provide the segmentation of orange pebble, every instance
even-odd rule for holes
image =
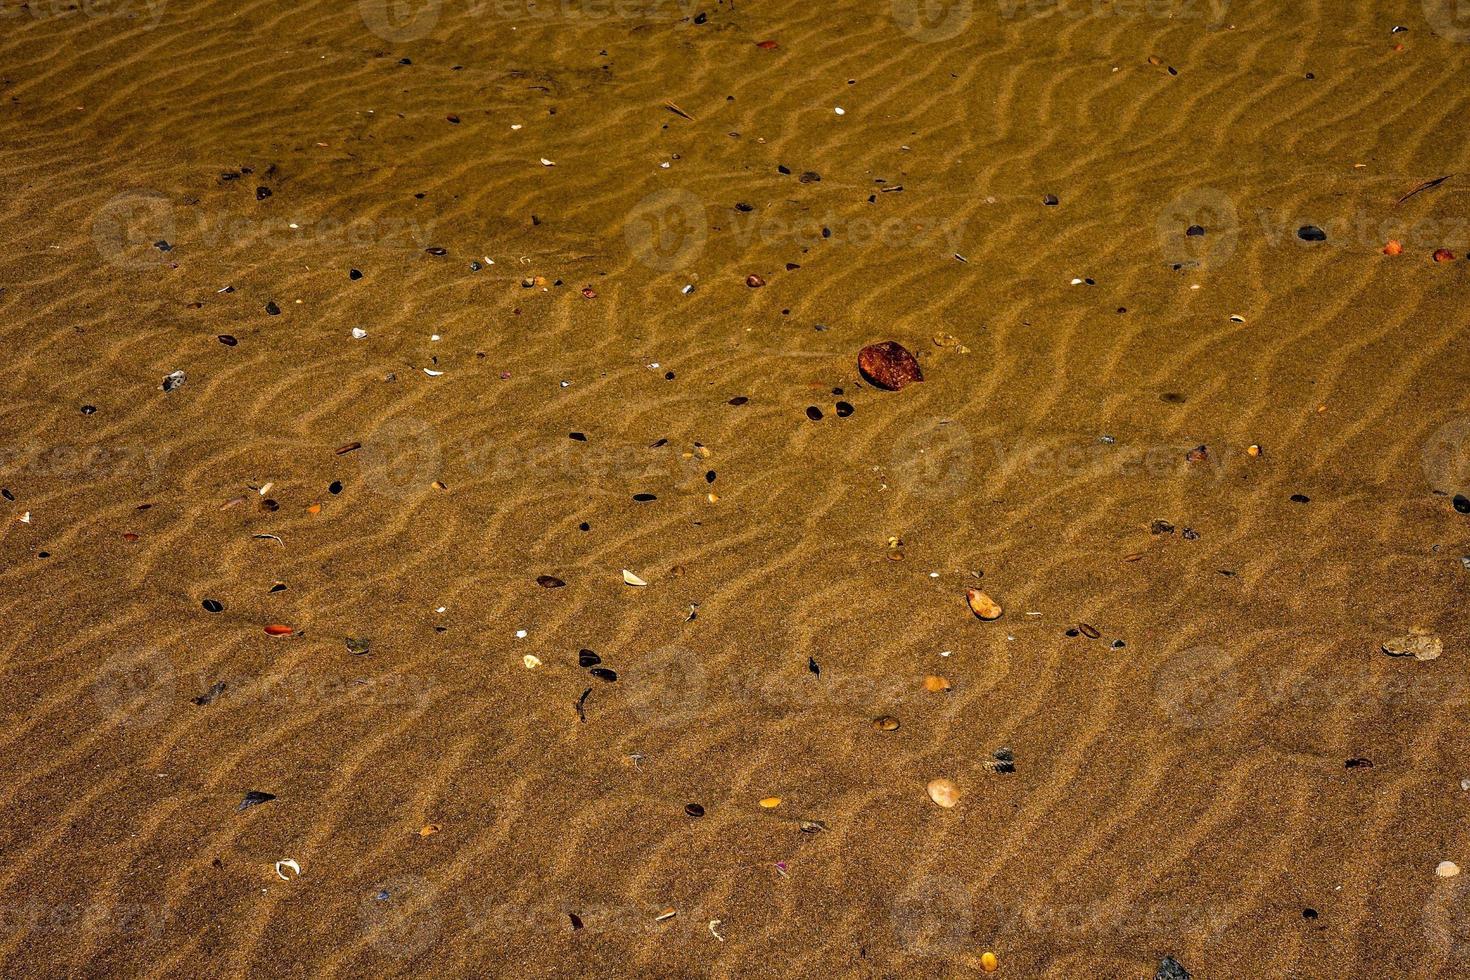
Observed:
[[[1253,457],[1257,457],[1261,455],[1261,450],[1260,446],[1256,444],[1252,444],[1247,449],[1247,454]]]
[[[1444,248],[1440,248],[1433,253],[1433,258],[1435,262],[1447,262],[1454,261],[1455,255],[1449,250]]]
[[[986,973],[997,971],[998,967],[998,962],[997,958],[993,952],[987,951],[981,956],[981,966]]]
[[[306,508],[309,513],[314,515],[321,513],[321,503],[314,503]]]
[[[1384,255],[1395,256],[1400,255],[1404,249],[1398,240],[1389,240],[1382,251]]]
[[[275,636],[291,636],[294,632],[294,628],[288,625],[280,624],[270,624],[265,627],[265,631],[268,635]]]

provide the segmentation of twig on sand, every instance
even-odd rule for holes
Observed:
[[[1396,201],[1396,206],[1402,204],[1410,198],[1422,192],[1436,187],[1449,179],[1453,174],[1448,174],[1424,182],[1416,186]]]

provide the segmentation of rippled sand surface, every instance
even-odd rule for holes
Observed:
[[[1451,501],[1470,490],[1470,169],[1464,136],[1470,21],[1449,2],[1153,3],[440,2],[45,3],[0,5],[0,518],[0,922],[5,975],[974,976],[991,950],[1003,976],[1150,978],[1167,955],[1198,977],[1454,976],[1470,971],[1470,876],[1438,877],[1440,861],[1467,864],[1470,521]],[[886,339],[916,352],[926,380],[888,393],[858,377],[857,350]],[[1380,644],[1417,627],[1443,639],[1438,660],[1384,656]],[[982,588],[1005,608],[995,623],[970,615],[964,589]],[[925,793],[933,778],[953,779],[960,802],[944,810]]]

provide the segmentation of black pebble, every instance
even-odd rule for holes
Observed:
[[[97,410],[95,406],[89,405],[85,405],[80,408],[82,414],[87,415],[94,414]]]
[[[268,187],[258,186],[256,192],[256,196],[258,201],[267,199],[272,196],[272,192]]]
[[[707,13],[701,12],[693,18],[693,23],[697,25],[702,25],[708,22]]]
[[[1307,495],[1297,493],[1299,494],[1294,494],[1290,497],[1290,501],[1302,504],[1308,503],[1310,499]]]
[[[688,803],[685,808],[686,815],[696,818],[701,817],[705,815],[705,809],[699,803]]]
[[[713,483],[718,478],[715,470],[706,471],[705,478],[707,483]]]
[[[1304,241],[1313,242],[1323,242],[1327,240],[1327,235],[1322,229],[1316,226],[1307,225],[1300,228],[1297,233],[1299,238]]]
[[[280,314],[280,309],[276,303],[272,300],[266,304],[265,309],[268,315],[275,316]]]
[[[634,494],[632,499],[637,502],[650,502],[656,500],[656,495],[648,493],[637,493],[639,494]]]
[[[237,345],[238,341],[234,336],[226,334],[224,335],[219,335],[217,338],[220,343],[226,346],[233,347]]]
[[[154,247],[161,251],[166,253],[172,251],[173,246],[165,240],[160,240],[154,243]]]
[[[823,414],[820,409],[815,406],[809,406],[806,410],[806,414],[809,419],[813,421],[818,421],[823,418]]]
[[[328,489],[331,494],[338,494],[342,491],[343,487],[341,482],[335,480],[329,485]]]
[[[600,666],[594,667],[588,672],[593,676],[599,679],[610,683],[616,681],[618,675],[614,670]]]
[[[753,206],[748,203],[740,202],[735,205],[736,210],[743,213],[748,213],[754,210]]]
[[[363,274],[361,271],[354,268],[349,271],[349,276],[350,280],[355,281],[359,280],[363,278]]]
[[[1050,194],[1045,194],[1042,200],[1043,204],[1047,206],[1058,206],[1059,200],[1056,195]]]
[[[203,599],[202,605],[205,610],[211,613],[218,613],[223,611],[223,604],[216,600],[211,598]]]
[[[851,404],[845,401],[838,401],[835,406],[836,414],[839,418],[846,418],[853,414],[854,408]]]
[[[1470,499],[1463,495],[1456,495],[1451,502],[1456,512],[1463,514],[1470,514]]]
[[[583,522],[578,525],[580,531],[586,532],[590,530],[590,524],[587,522]]]
[[[736,396],[728,401],[728,404],[735,406],[741,406],[747,404],[749,400],[749,398],[745,396]]]
[[[1313,908],[1307,907],[1302,910],[1302,914],[1303,918],[1309,921],[1317,920],[1319,912]]]
[[[586,442],[587,438],[585,434],[580,432],[569,432],[569,438],[575,441]]]
[[[1186,235],[1190,237],[1200,237],[1205,234],[1205,230],[1202,226],[1196,225],[1190,225],[1186,231]]]
[[[601,659],[599,655],[591,650],[586,648],[579,650],[578,658],[580,667],[585,668],[593,667],[601,663]]]
[[[257,805],[265,803],[276,799],[276,795],[267,792],[251,790],[246,793],[237,808],[237,812],[243,811]]]

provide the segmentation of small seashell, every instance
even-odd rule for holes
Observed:
[[[928,783],[926,789],[931,800],[937,805],[944,808],[952,808],[957,805],[960,795],[960,790],[954,782],[947,778],[935,778]]]
[[[537,657],[531,654],[523,655],[523,664],[527,670],[533,670],[542,666],[542,661]]]
[[[1460,872],[1459,866],[1455,863],[1451,861],[1446,860],[1439,863],[1436,868],[1436,875],[1443,878],[1449,878],[1457,876]]]
[[[1442,654],[1443,644],[1438,636],[1424,632],[1415,631],[1408,634],[1390,639],[1382,644],[1381,648],[1385,654],[1395,657],[1411,656],[1420,661],[1428,661],[1436,659]]]
[[[986,621],[992,621],[1001,617],[1003,613],[1002,607],[986,593],[976,588],[967,588],[966,593],[967,602],[972,612],[979,618]]]
[[[300,876],[301,872],[300,864],[292,859],[283,859],[275,862],[275,872],[281,880],[290,880],[290,876],[283,873],[283,868],[291,870],[295,876]]]
[[[764,798],[759,801],[759,805],[763,808],[768,809],[773,809],[780,806],[782,802],[782,798],[774,796]]]
[[[894,717],[885,715],[874,719],[871,724],[874,730],[884,732],[891,732],[897,730],[900,726],[900,722]]]
[[[931,693],[938,693],[949,691],[953,685],[944,677],[937,675],[927,675],[924,680],[924,688]]]
[[[637,575],[625,568],[622,572],[623,579],[628,586],[641,587],[645,587],[648,583]]]
[[[427,837],[438,833],[441,829],[440,825],[434,823],[430,823],[423,826],[419,832],[419,837]]]

